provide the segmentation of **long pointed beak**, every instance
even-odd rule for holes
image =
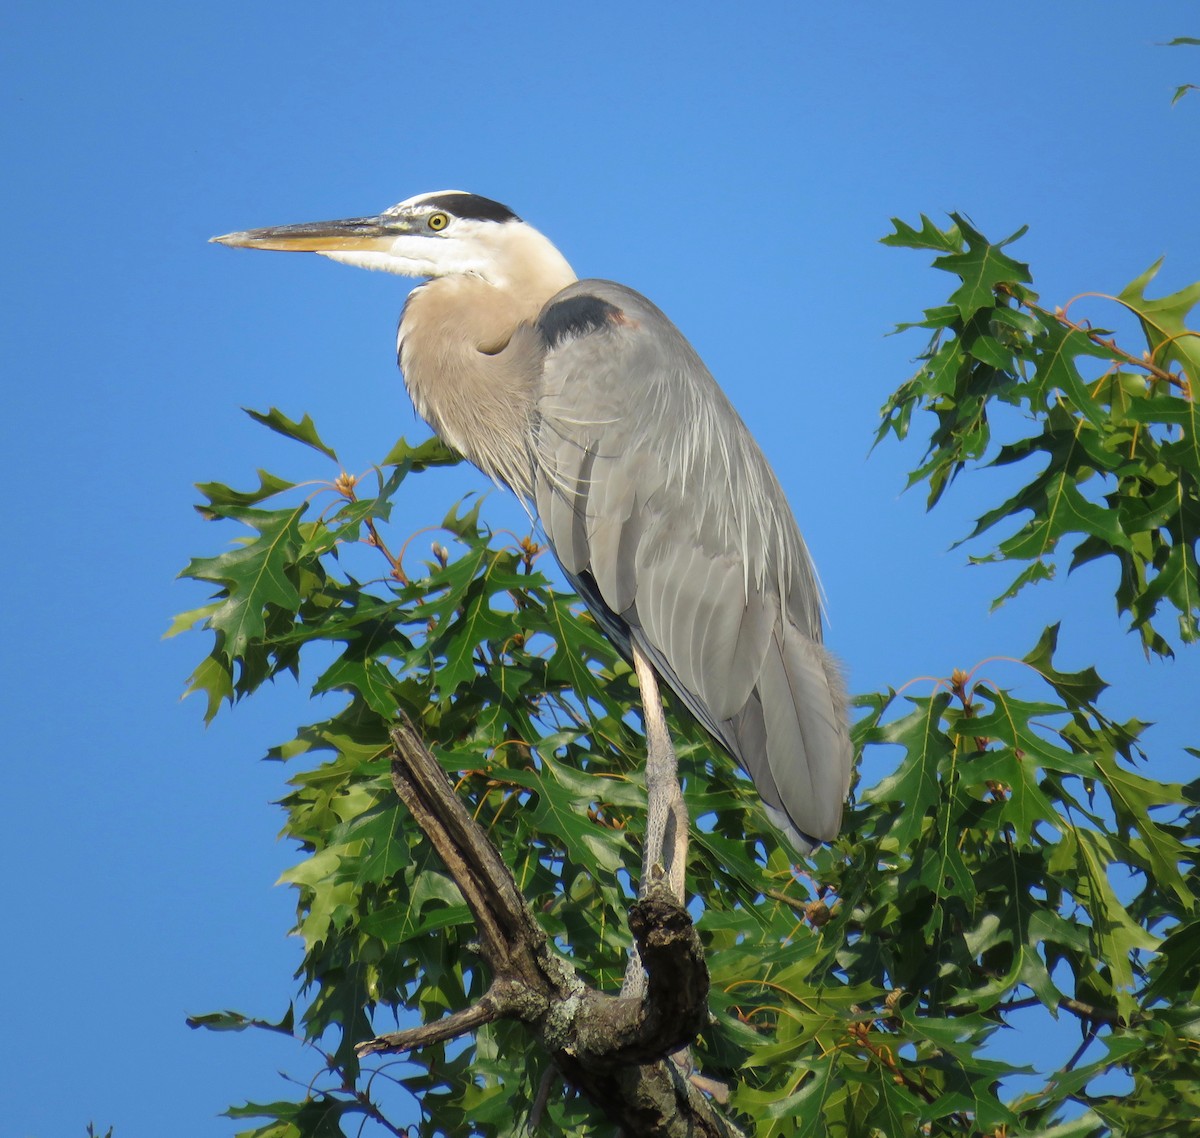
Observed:
[[[378,216],[304,223],[236,232],[210,238],[211,242],[236,247],[287,251],[386,250],[394,238],[411,230],[402,222]]]

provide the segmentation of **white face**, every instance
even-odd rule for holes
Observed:
[[[437,200],[463,191],[436,191],[415,196],[384,211],[378,219],[384,228],[395,228],[395,235],[384,234],[359,248],[316,251],[334,261],[363,268],[413,277],[435,277],[458,274],[470,274],[498,284],[502,276],[501,259],[505,244],[501,231],[512,225],[523,225],[520,221],[485,221],[458,217],[448,210],[439,208]]]
[[[534,273],[568,283],[575,278],[569,266],[551,243],[497,202],[460,191],[439,191],[415,196],[375,216],[265,228],[223,235],[212,240],[232,246],[265,249],[315,252],[339,263],[413,277],[473,276],[503,289]]]

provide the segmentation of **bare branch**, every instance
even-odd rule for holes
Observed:
[[[740,1138],[740,1133],[667,1056],[691,1044],[706,1022],[709,979],[699,938],[686,911],[662,885],[631,907],[630,922],[648,977],[643,998],[623,998],[588,988],[550,944],[498,852],[454,792],[453,784],[411,724],[403,718],[393,732],[392,782],[398,794],[445,865],[476,920],[480,935],[480,954],[494,975],[492,985],[479,1003],[432,1024],[387,1035],[357,1045],[358,1055],[407,1050],[458,1037],[498,1018],[516,1019],[528,1024],[565,1080],[596,1103],[629,1138]]]
[[[546,1109],[553,1084],[558,1077],[558,1073],[553,1066],[548,1066],[542,1075],[536,1096],[528,1118],[528,1128],[531,1133],[535,1133],[539,1128]]]
[[[677,902],[665,882],[653,887],[649,895],[631,906],[629,921],[648,978],[644,998],[614,997],[591,992],[575,1022],[580,1043],[596,1062],[607,1067],[648,1062],[690,1045],[706,1024],[709,979],[700,942],[688,914]]]
[[[500,976],[515,969],[529,979],[540,970],[536,956],[546,954],[546,936],[530,912],[512,876],[488,838],[456,797],[452,784],[406,717],[392,732],[395,749],[391,779],[398,794],[443,861],[472,912],[483,939],[482,955]],[[558,975],[544,978],[553,987],[566,980],[566,969],[555,969]]]
[[[1143,1014],[1135,1013],[1127,1018],[1114,1008],[1090,1004],[1073,998],[1063,997],[1058,1002],[1058,1007],[1071,1013],[1086,1023],[1104,1024],[1124,1027],[1148,1018]]]
[[[376,1053],[393,1053],[410,1051],[459,1037],[497,1018],[497,1008],[486,995],[480,1002],[471,1007],[451,1014],[438,1021],[415,1028],[383,1035],[358,1044],[354,1048],[356,1055],[360,1058]]]

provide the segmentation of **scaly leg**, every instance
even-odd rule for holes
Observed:
[[[648,748],[646,771],[648,813],[639,896],[645,896],[652,884],[664,876],[672,894],[681,905],[685,904],[685,880],[688,839],[688,817],[678,780],[676,756],[670,739],[656,677],[652,665],[635,643],[633,649],[635,671],[638,677]],[[621,991],[626,996],[644,994],[644,973],[635,945]]]

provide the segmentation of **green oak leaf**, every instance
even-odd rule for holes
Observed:
[[[1157,274],[1164,260],[1160,257],[1151,266],[1122,289],[1117,298],[1136,315],[1142,327],[1154,362],[1165,368],[1172,363],[1178,364],[1189,377],[1194,390],[1200,386],[1200,333],[1187,327],[1187,317],[1200,300],[1200,281],[1165,297],[1150,299],[1145,296],[1145,289]]]
[[[257,531],[257,536],[216,557],[193,559],[182,573],[186,576],[223,585],[228,596],[208,618],[208,624],[221,635],[220,650],[231,660],[241,655],[252,640],[262,638],[265,629],[264,606],[273,604],[292,611],[300,604],[300,595],[292,579],[294,559],[301,545],[299,521],[308,507],[305,503],[294,508],[268,511],[239,507],[227,507],[225,516],[238,520]]]
[[[894,816],[889,834],[902,846],[910,844],[920,832],[926,815],[937,803],[939,796],[939,769],[950,760],[955,746],[942,727],[942,716],[951,698],[946,692],[932,697],[915,697],[910,700],[916,706],[907,716],[880,729],[874,741],[898,745],[904,749],[904,756],[894,773],[863,794],[864,801],[880,806],[894,803],[901,807]]]
[[[996,303],[996,287],[1002,285],[1024,285],[1032,282],[1028,266],[1011,258],[1001,250],[1024,235],[1028,227],[1022,227],[1000,243],[992,244],[959,214],[950,214],[967,247],[965,251],[948,253],[935,259],[933,266],[958,275],[963,283],[949,297],[965,321],[981,309],[994,307]]]
[[[962,249],[962,237],[957,223],[943,231],[925,215],[920,214],[921,228],[917,230],[899,218],[892,218],[893,232],[880,239],[881,244],[900,247],[941,250],[948,253],[955,253]]]
[[[255,421],[284,436],[303,443],[334,460],[338,460],[335,451],[321,440],[311,417],[307,413],[298,421],[291,419],[278,409],[273,406],[266,414],[243,406],[242,410]]]

